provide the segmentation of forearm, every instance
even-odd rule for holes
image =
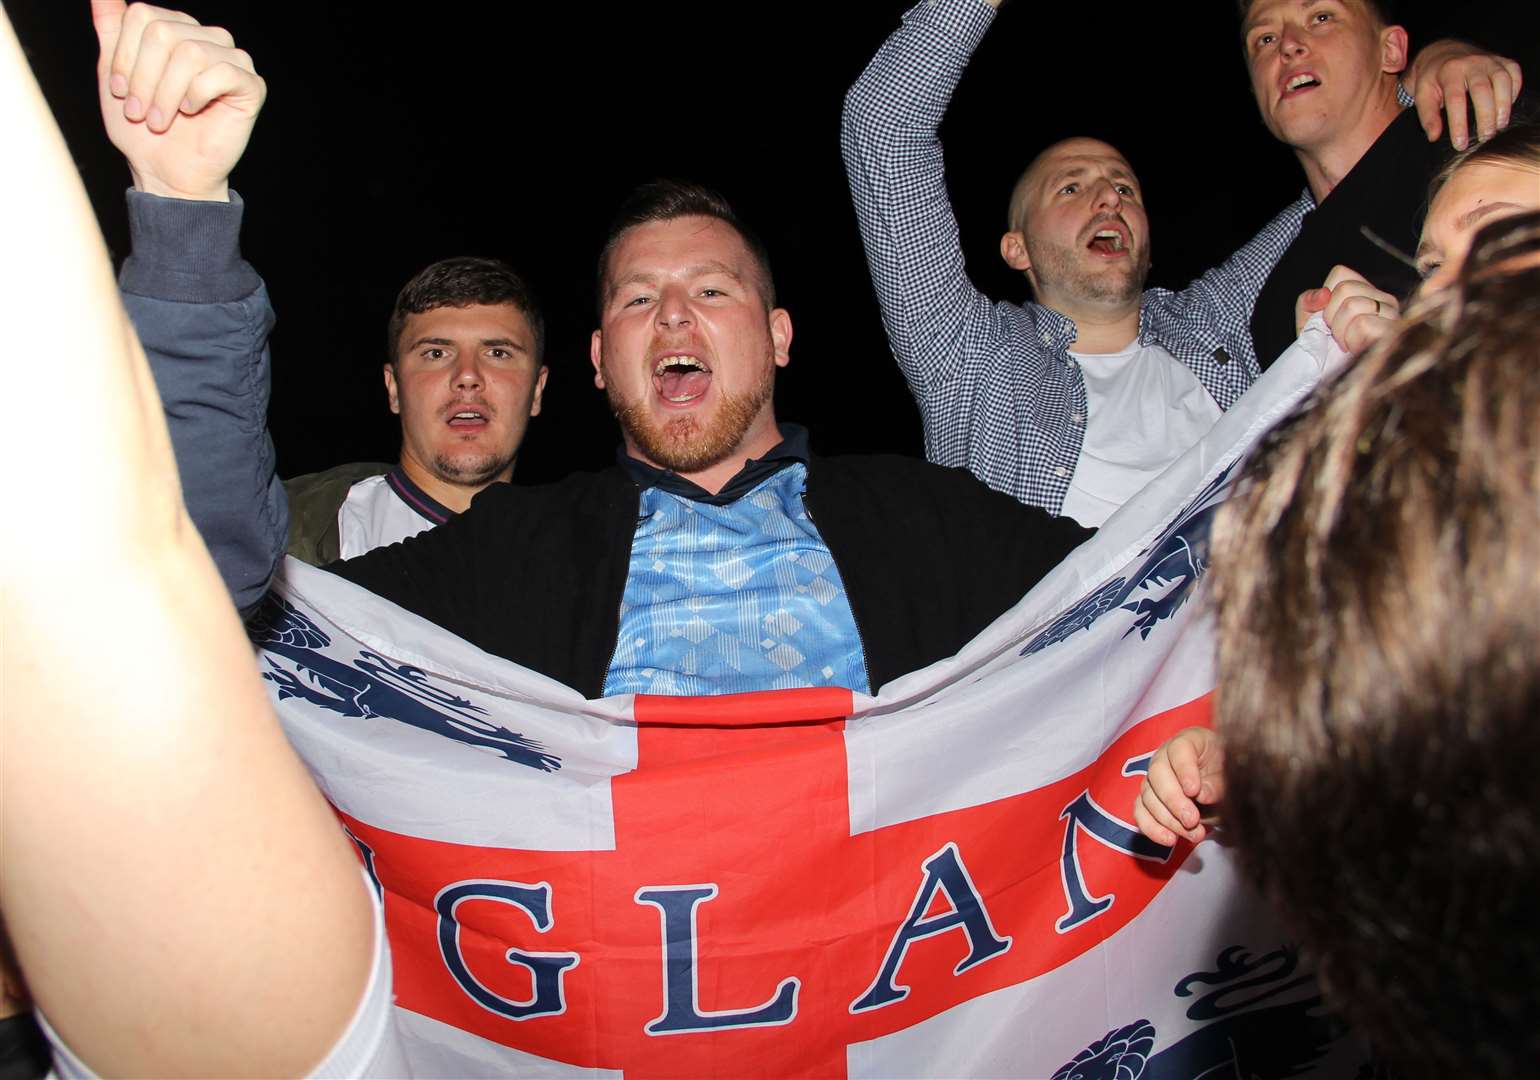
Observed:
[[[147,366],[121,306],[91,210],[6,19],[0,14],[0,100],[8,148],[28,167],[0,170],[0,207],[13,258],[0,261],[0,315],[22,335],[0,369],[0,427],[21,503],[34,512],[26,526],[7,530],[0,561],[5,667],[0,743],[3,748],[0,908],[37,1005],[100,1073],[227,1075],[302,1071],[317,1062],[342,1030],[363,989],[369,958],[369,899],[346,841],[276,725],[225,590],[182,509],[165,421]],[[55,336],[67,327],[67,354],[45,350],[40,336]],[[69,373],[67,411],[59,410],[61,363]]]
[[[238,608],[249,609],[260,600],[283,553],[287,537],[286,503],[276,470],[276,455],[265,424],[270,394],[268,339],[274,319],[261,279],[240,256],[238,240],[243,207],[237,195],[230,204],[163,199],[131,192],[127,198],[133,248],[120,280],[124,304],[144,344],[168,422],[186,503]]]
[[[904,23],[885,42],[846,96],[842,127],[842,150],[870,270],[892,348],[916,395],[921,395],[935,382],[946,377],[967,335],[967,326],[987,324],[990,305],[967,278],[956,219],[945,183],[943,152],[936,130],[972,53],[992,23],[995,11],[982,0],[942,0],[933,6],[919,5],[906,14]]]

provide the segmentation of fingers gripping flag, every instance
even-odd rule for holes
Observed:
[[[594,701],[462,642],[339,579],[293,562],[255,629],[272,695],[289,735],[338,811],[385,903],[400,1033],[417,1075],[910,1076],[1154,1077],[1352,1075],[1362,1057],[1295,952],[1215,844],[1166,848],[1137,834],[1130,810],[1151,751],[1182,726],[1206,722],[1213,679],[1210,628],[1200,601],[1210,522],[1238,456],[1320,376],[1311,349],[1295,349],[1194,449],[959,655],[885,686],[876,698],[826,689],[705,698],[624,697]]]

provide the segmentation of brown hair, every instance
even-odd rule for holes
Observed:
[[[1509,126],[1483,142],[1477,143],[1451,157],[1441,168],[1430,182],[1427,199],[1429,207],[1437,194],[1457,170],[1467,165],[1480,163],[1503,164],[1540,170],[1540,122],[1516,119]]]
[[[1316,960],[1326,986],[1357,1024],[1409,1075],[1522,1075],[1540,1063],[1540,923],[1540,523],[1540,214],[1526,214],[1482,229],[1455,286],[1419,301],[1397,333],[1363,356],[1261,446],[1236,495],[1215,520],[1212,570],[1218,614],[1217,726],[1226,740],[1227,824],[1247,875],[1273,900]]]
[[[627,232],[638,226],[696,216],[713,218],[722,222],[737,232],[751,255],[757,279],[754,284],[767,311],[776,307],[776,294],[768,250],[757,234],[738,215],[727,199],[718,192],[704,185],[668,179],[659,179],[641,185],[629,194],[613,218],[598,262],[596,280],[596,298],[600,319],[609,297],[609,265],[614,252]]]
[[[446,307],[493,306],[511,305],[524,315],[533,337],[533,360],[538,365],[543,360],[546,332],[543,314],[529,286],[508,264],[499,259],[471,256],[458,256],[437,261],[417,273],[400,289],[387,325],[387,362],[397,364],[401,337],[409,317]]]

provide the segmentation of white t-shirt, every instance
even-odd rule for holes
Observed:
[[[436,526],[454,514],[424,493],[398,468],[386,474],[367,478],[353,485],[338,512],[340,558],[351,558],[379,547],[395,543]]]
[[[1123,350],[1109,354],[1069,354],[1084,376],[1088,407],[1086,422],[1085,440],[1061,512],[1088,526],[1098,526],[1186,450],[1198,442],[1223,413],[1192,372],[1158,345],[1140,346],[1136,340]]]

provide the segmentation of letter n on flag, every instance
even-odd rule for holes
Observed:
[[[1150,753],[1180,727],[1208,722],[1213,648],[1202,592],[1210,522],[1240,454],[1319,377],[1320,365],[1299,348],[1284,357],[1212,433],[958,656],[898,679],[871,698],[842,690],[785,691],[714,698],[624,697],[595,701],[475,648],[337,578],[292,562],[254,632],[284,726],[350,833],[383,900],[395,975],[396,1027],[417,1075],[1146,1077],[1352,1075],[1364,1060],[1361,1047],[1323,1002],[1308,969],[1216,844],[1162,848],[1135,832],[1130,809]]]

